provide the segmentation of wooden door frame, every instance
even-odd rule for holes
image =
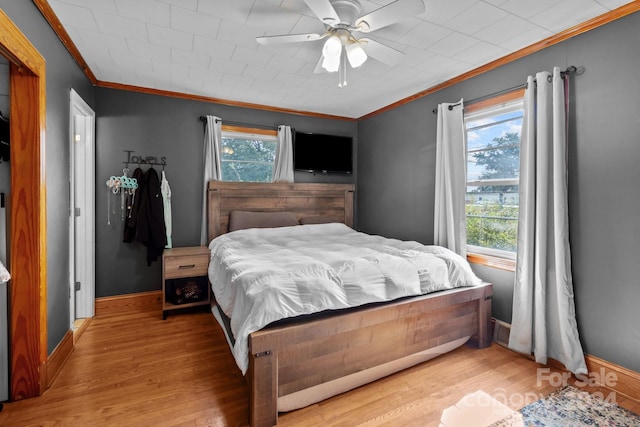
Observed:
[[[12,277],[9,287],[10,400],[18,400],[40,395],[46,389],[46,365],[48,353],[47,333],[46,204],[45,178],[46,76],[45,60],[27,38],[0,8],[0,53],[10,62],[10,131],[11,181],[9,239],[9,266]]]

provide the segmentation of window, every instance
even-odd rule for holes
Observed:
[[[277,131],[229,126],[222,126],[221,166],[221,179],[225,181],[271,182],[273,172],[277,142]]]
[[[483,108],[474,108],[464,113],[467,133],[467,168],[466,215],[468,252],[472,253],[509,259],[515,259],[517,241],[520,141],[523,113],[523,105],[521,95],[517,99]]]

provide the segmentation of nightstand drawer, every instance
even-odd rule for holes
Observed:
[[[165,257],[164,272],[165,278],[174,278],[196,276],[206,276],[207,272],[209,259],[208,255],[190,256],[186,257],[182,256],[172,257]]]

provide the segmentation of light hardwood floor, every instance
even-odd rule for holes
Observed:
[[[68,361],[50,389],[38,398],[5,404],[0,416],[0,426],[87,426],[246,426],[248,421],[248,390],[225,342],[223,334],[210,313],[206,311],[172,314],[164,322],[159,308],[152,311],[141,311],[94,318],[82,335]],[[466,394],[481,389],[516,410],[557,388],[547,381],[537,381],[539,365],[496,344],[487,349],[479,350],[464,346],[444,356],[307,408],[280,415],[278,426],[437,426],[442,410],[454,404]],[[640,403],[619,395],[618,404],[640,413]]]

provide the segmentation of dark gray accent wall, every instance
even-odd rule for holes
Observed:
[[[105,182],[112,175],[122,175],[123,163],[127,158],[126,150],[133,151],[132,155],[166,157],[165,171],[172,191],[173,247],[199,245],[202,198],[203,153],[204,127],[199,119],[200,115],[216,115],[225,121],[245,123],[249,125],[276,127],[281,124],[289,125],[301,131],[354,136],[354,152],[357,146],[357,125],[355,121],[334,120],[215,104],[211,103],[103,88],[97,88],[95,93],[97,122],[96,173],[97,180],[96,189],[96,296],[100,297],[156,290],[161,289],[161,262],[155,262],[149,267],[146,262],[146,249],[139,244],[122,243],[122,222],[112,217],[112,225],[107,225],[107,189]],[[331,182],[354,183],[357,170],[352,176],[336,175],[315,175],[299,172],[295,173],[295,182]],[[138,165],[130,164],[132,172]],[[154,167],[160,172],[162,167]]]
[[[69,164],[69,92],[72,87],[91,106],[93,102],[93,87],[34,4],[30,1],[0,0],[0,7],[20,29],[46,60],[46,130],[44,146],[46,167],[47,253],[47,304],[48,352],[52,352],[69,329]]]
[[[585,66],[585,73],[572,79],[569,152],[570,217],[574,284],[581,338],[586,352],[640,372],[640,309],[640,263],[636,260],[640,249],[640,188],[637,184],[640,159],[640,104],[639,12],[393,110],[356,123],[263,111],[108,89],[94,89],[31,1],[0,0],[0,6],[47,60],[47,125],[45,145],[47,199],[48,351],[52,352],[69,328],[68,290],[69,130],[69,89],[74,88],[97,112],[96,218],[97,258],[96,293],[98,297],[160,289],[160,263],[147,267],[143,249],[121,243],[121,229],[106,226],[106,178],[121,172],[127,149],[138,155],[167,157],[166,171],[173,190],[174,246],[198,245],[201,190],[203,128],[197,117],[212,113],[227,120],[273,126],[285,123],[307,132],[327,132],[356,137],[356,172],[353,177],[318,176],[296,173],[297,182],[357,182],[357,228],[369,232],[432,244],[436,118],[431,111],[439,103],[471,99],[523,83],[528,75],[555,66]],[[481,277],[495,284],[494,316],[510,322],[513,274],[480,266],[472,266]]]
[[[640,162],[640,72],[640,57],[637,50],[640,45],[640,12],[629,16],[395,109],[359,122],[358,180],[358,224],[363,231],[433,243],[433,216],[436,122],[432,109],[442,102],[454,102],[462,98],[469,100],[522,84],[528,75],[557,66],[564,68],[570,65],[585,67],[584,75],[572,77],[569,150],[569,195],[573,277],[579,330],[584,348],[587,353],[640,372],[640,263],[637,258],[640,251],[640,192],[638,166]],[[472,266],[479,276],[495,284],[493,311],[496,318],[511,322],[513,274],[481,266]]]
[[[637,50],[640,45],[640,12],[566,42],[567,56],[572,63],[586,66],[585,74],[574,79],[573,94],[573,108],[575,120],[569,146],[570,161],[569,188],[573,273],[578,320],[586,352],[640,372],[640,272],[638,257],[640,250],[640,168],[640,57]]]

